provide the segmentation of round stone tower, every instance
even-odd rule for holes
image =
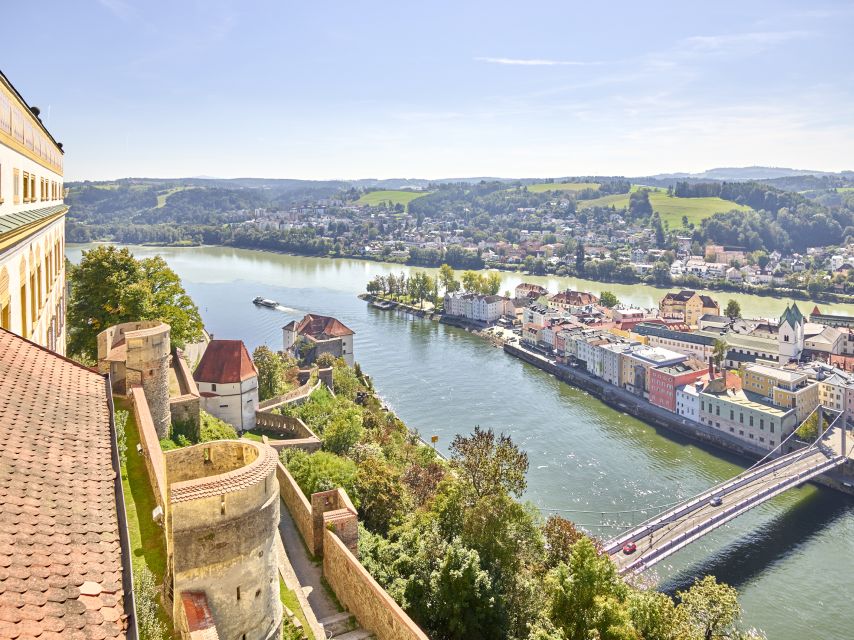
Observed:
[[[270,640],[280,638],[283,608],[280,599],[276,539],[279,516],[279,487],[276,475],[277,454],[269,445],[244,440],[209,442],[165,452],[168,510],[165,523],[168,563],[167,583],[171,582],[174,619],[178,625],[182,619],[190,620],[201,602],[221,638],[236,638],[250,640]]]
[[[103,373],[110,372],[114,392],[126,396],[128,387],[141,385],[159,438],[168,438],[171,420],[169,405],[170,326],[158,321],[141,321],[118,324],[98,334],[98,368]]]

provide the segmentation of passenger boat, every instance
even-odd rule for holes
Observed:
[[[253,303],[258,306],[262,306],[270,308],[275,308],[278,306],[278,302],[259,296],[253,299]]]

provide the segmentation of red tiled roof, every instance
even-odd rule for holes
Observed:
[[[599,298],[591,293],[566,290],[567,291],[559,292],[550,298],[551,301],[560,304],[566,304],[574,306],[584,306],[598,302]]]
[[[213,640],[218,638],[212,613],[209,607],[206,595],[203,591],[185,591],[181,593],[181,599],[190,635],[193,640],[205,640],[209,638]]]
[[[0,638],[19,639],[44,638],[124,638],[126,621],[123,603],[121,544],[115,499],[116,470],[112,466],[110,414],[104,377],[4,330],[0,330],[0,471]]]
[[[335,318],[327,316],[308,314],[301,321],[289,323],[286,327],[300,335],[305,335],[321,339],[340,337],[355,334],[352,330]]]
[[[257,375],[257,370],[243,342],[239,340],[212,340],[208,345],[198,366],[193,375],[194,380],[198,382],[219,383],[237,383]]]

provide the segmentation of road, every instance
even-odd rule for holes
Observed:
[[[757,505],[790,488],[801,484],[811,477],[840,464],[836,458],[830,458],[819,449],[810,449],[775,460],[757,468],[743,478],[738,478],[714,487],[697,498],[676,507],[671,511],[632,531],[628,536],[618,539],[607,549],[621,573],[631,570],[643,570],[693,541]],[[628,542],[634,542],[638,548],[631,554],[623,553],[622,548]],[[722,504],[716,507],[709,504],[712,495],[722,497]]]

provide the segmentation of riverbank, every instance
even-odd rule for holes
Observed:
[[[751,285],[737,284],[720,281],[683,282],[675,280],[668,284],[659,284],[641,280],[627,281],[592,279],[574,274],[559,274],[555,272],[536,274],[525,271],[520,266],[505,264],[485,265],[472,271],[489,270],[511,275],[517,274],[526,278],[562,278],[584,280],[602,287],[606,290],[615,287],[630,287],[639,285],[663,289],[683,288],[700,289],[705,291],[738,295],[774,298],[785,298],[809,302],[827,304],[854,304],[854,295],[831,292],[820,292],[812,295],[805,289],[756,287]],[[135,245],[127,245],[151,248],[199,248],[208,247],[231,248],[281,255],[331,260],[342,259],[403,267],[416,270],[427,269],[433,270],[438,269],[439,265],[426,265],[408,262],[382,256],[368,256],[360,254],[343,254],[337,255],[306,253],[251,246],[215,244],[168,244],[147,243]],[[96,240],[91,244],[116,244],[109,241]]]
[[[642,399],[627,391],[589,374],[581,368],[557,363],[540,354],[520,346],[504,342],[503,348],[505,352],[554,376],[561,381],[583,390],[610,407],[629,414],[644,421],[656,429],[662,428],[690,439],[740,457],[752,463],[764,457],[768,451],[703,424],[695,423]],[[854,465],[850,461],[840,469],[815,478],[812,482],[854,496]],[[798,447],[791,447],[786,453]]]

